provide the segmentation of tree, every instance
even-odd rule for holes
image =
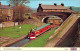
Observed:
[[[12,5],[10,6],[14,6],[23,5],[27,3],[30,3],[29,0],[8,0],[8,3]]]
[[[72,10],[72,7],[71,6],[68,8]]]
[[[23,5],[20,5],[13,8],[13,10],[14,14],[13,12],[13,20],[16,21],[20,22],[24,21],[25,18],[24,17],[25,14],[29,12],[29,8]]]
[[[0,23],[3,22],[2,18],[0,16]]]

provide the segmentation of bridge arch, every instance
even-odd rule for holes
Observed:
[[[42,22],[47,23],[47,21],[49,17],[47,16],[48,17],[44,17],[42,20]]]
[[[48,18],[55,17],[59,18],[59,20],[60,18],[62,23],[63,21],[63,19],[57,16],[45,16],[42,20],[43,23],[47,23]]]

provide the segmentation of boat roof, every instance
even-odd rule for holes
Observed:
[[[36,29],[37,30],[41,29],[46,26],[50,24],[49,22],[48,24],[46,24]]]

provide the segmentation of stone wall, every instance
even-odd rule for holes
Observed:
[[[13,19],[13,9],[0,9],[0,17],[1,17],[3,21],[8,21]]]
[[[65,34],[61,39],[55,46],[58,47],[72,47],[75,43],[75,42],[78,37],[77,31],[78,29],[78,19],[72,26]]]
[[[48,38],[49,42],[44,46],[47,47],[73,47],[73,45],[74,45],[76,40],[78,36],[77,32],[78,28],[78,24],[79,20],[78,22],[79,17],[77,15],[73,14],[71,16],[66,19],[68,20],[65,20],[61,26]],[[70,18],[72,19],[69,19]]]
[[[1,24],[0,22],[0,27],[5,27],[16,26],[18,25],[18,22],[2,22]]]
[[[50,16],[55,15],[53,16],[58,16],[64,20],[65,20],[72,14],[70,13],[58,12],[36,12],[38,13],[34,13],[29,16],[31,17],[35,17],[41,20],[42,22],[42,19],[46,16]]]

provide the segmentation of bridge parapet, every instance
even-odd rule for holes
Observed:
[[[66,24],[67,23],[72,19],[73,14],[71,14],[61,25],[52,35],[48,38],[48,40],[52,39],[55,35],[60,33],[61,29],[63,29],[63,28]]]
[[[65,38],[61,38],[67,33],[69,34],[68,31],[71,32],[69,30],[71,29],[72,31],[71,27],[73,26],[74,28],[77,24],[75,24],[76,23],[79,17],[76,16],[78,15],[72,14],[63,22],[63,23],[52,35],[47,39],[50,40],[45,46],[46,47],[53,47],[57,45],[55,44],[59,44],[59,40],[61,43],[62,39],[63,39]],[[75,25],[74,27],[74,23]],[[77,30],[77,29],[76,28],[76,30]]]

